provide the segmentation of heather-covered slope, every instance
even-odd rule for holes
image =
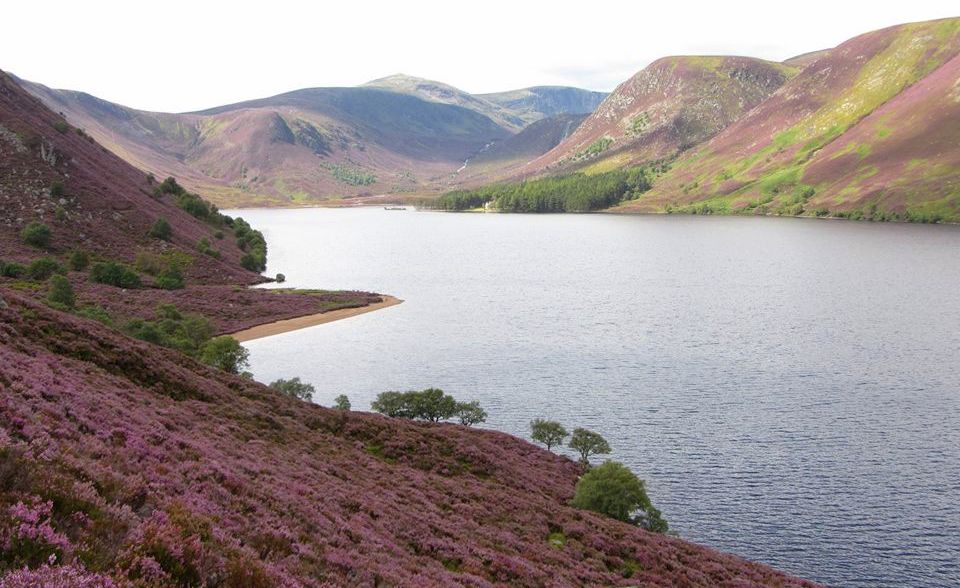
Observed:
[[[683,155],[647,195],[620,210],[660,211],[667,210],[831,215],[858,218],[960,221],[960,94],[957,89],[960,76],[960,18],[895,26],[856,37],[819,57],[769,99],[707,143]]]
[[[545,117],[547,112],[579,111],[591,105],[591,92],[567,88],[521,90],[516,110],[437,82],[404,76],[393,76],[356,88],[312,88],[216,108],[199,113],[173,114],[138,111],[79,92],[52,89],[25,80],[18,81],[29,91],[133,165],[162,177],[172,175],[220,205],[296,205],[389,193],[429,192],[459,183],[455,171],[483,149],[509,137],[531,121]]]
[[[157,194],[158,183],[79,132],[0,71],[0,264],[20,264],[25,275],[30,264],[45,258],[58,265],[74,288],[77,309],[97,310],[120,326],[130,318],[153,319],[159,303],[175,304],[181,311],[198,313],[208,318],[215,333],[230,332],[262,323],[349,306],[362,306],[381,299],[369,293],[279,294],[263,290],[248,290],[244,286],[265,280],[259,273],[241,267],[242,251],[232,227],[216,225],[194,217],[178,205],[174,194]],[[88,268],[70,268],[72,255],[85,252],[89,265],[99,262],[122,262],[139,271],[144,287],[123,289],[92,281]],[[46,277],[0,275],[0,286],[14,287],[38,299],[45,299],[50,288]],[[151,267],[163,268],[176,263],[186,288],[169,290],[156,288],[158,272],[151,272]],[[26,244],[20,233],[30,222],[44,223],[50,230],[49,244],[41,247]],[[150,235],[155,223],[162,218],[169,225],[169,236],[163,239]]]
[[[51,244],[43,251],[61,256],[79,249],[96,256],[132,262],[138,251],[158,253],[178,252],[194,259],[187,271],[190,279],[205,283],[251,284],[262,280],[258,274],[240,268],[239,261],[243,253],[232,239],[216,240],[214,228],[192,216],[176,205],[171,195],[153,196],[156,185],[149,182],[147,176],[65,123],[63,119],[24,91],[4,73],[0,72],[0,193],[0,259],[26,261],[44,252],[23,243],[18,232],[31,221],[47,223],[52,231]],[[171,225],[171,235],[168,242],[149,237],[152,225],[161,217]],[[197,243],[204,238],[215,244],[221,256],[195,255]]]
[[[23,588],[65,572],[42,567],[51,560],[90,582],[112,578],[123,586],[216,585],[231,587],[300,586],[496,586],[642,585],[647,586],[811,586],[770,569],[676,539],[647,532],[567,505],[578,473],[575,463],[504,434],[443,424],[432,425],[323,408],[286,397],[249,380],[218,372],[174,352],[125,338],[100,325],[63,314],[2,289],[0,308],[0,540],[1,586]],[[27,565],[38,572],[9,571]]]
[[[753,58],[680,56],[660,59],[617,87],[569,138],[522,170],[527,175],[589,166],[597,171],[667,158],[704,141],[726,127],[769,96],[796,72],[794,68]]]

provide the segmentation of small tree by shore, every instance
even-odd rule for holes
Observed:
[[[555,445],[559,446],[569,434],[565,428],[558,422],[538,418],[530,422],[531,434],[532,439],[544,444],[549,451]]]
[[[308,402],[312,401],[313,394],[316,390],[312,384],[302,382],[298,376],[290,379],[279,379],[269,384],[269,387],[294,398]]]
[[[580,462],[585,465],[589,465],[589,459],[590,455],[601,454],[607,454],[611,452],[611,448],[605,439],[599,434],[583,428],[575,428],[568,445],[572,449],[580,453]]]
[[[461,424],[468,425],[485,421],[487,414],[476,401],[465,403],[458,402],[451,396],[436,388],[430,388],[420,391],[409,391],[405,392],[391,391],[381,393],[371,404],[371,408],[375,411],[391,417],[415,419],[437,422],[455,417],[459,417]]]

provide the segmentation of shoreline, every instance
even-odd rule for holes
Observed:
[[[400,304],[404,301],[390,295],[382,295],[383,301],[365,306],[352,308],[345,308],[291,318],[258,325],[232,333],[225,334],[241,343],[341,320]]]

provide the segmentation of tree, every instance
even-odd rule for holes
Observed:
[[[75,295],[72,287],[68,279],[61,275],[54,275],[50,281],[50,289],[48,295],[48,300],[52,305],[69,310],[74,308],[75,304]]]
[[[390,417],[407,418],[415,418],[406,392],[388,391],[379,394],[375,400],[371,403],[371,409],[375,411]]]
[[[417,393],[412,396],[414,409],[415,418],[419,418],[433,422],[438,422],[452,417],[456,414],[457,408],[457,403],[453,397],[444,393],[441,389],[434,388],[430,388]]]
[[[334,408],[347,411],[351,410],[351,404],[348,397],[343,394],[337,396],[334,400]]]
[[[249,351],[244,348],[234,339],[228,336],[219,336],[211,339],[204,344],[200,354],[200,360],[207,364],[233,374],[239,374],[249,366]]]
[[[289,396],[309,402],[312,401],[312,397],[315,390],[314,386],[308,383],[302,383],[299,377],[295,377],[289,380],[279,379],[269,384],[269,387],[279,391]]]
[[[171,226],[167,220],[163,218],[160,218],[155,221],[150,230],[149,234],[151,237],[167,241],[171,238],[172,232]]]
[[[646,492],[644,483],[623,464],[613,461],[607,461],[603,464],[591,469],[581,477],[576,486],[575,495],[571,503],[575,507],[595,511],[615,519],[640,526],[650,531],[662,533],[668,531],[668,524],[661,516],[660,511],[653,506]]]
[[[48,226],[42,223],[36,222],[31,222],[21,231],[20,236],[25,243],[32,246],[40,248],[44,248],[49,245],[51,237],[51,232]]]
[[[580,462],[586,465],[589,464],[588,457],[593,454],[605,454],[610,453],[611,449],[606,440],[599,434],[583,428],[576,428],[573,432],[568,446],[580,453]]]
[[[451,396],[436,388],[430,388],[420,391],[397,392],[392,391],[381,393],[371,405],[372,410],[393,417],[419,419],[436,422],[456,416],[461,405]],[[475,412],[473,416],[478,416]]]
[[[563,441],[569,434],[565,428],[558,422],[541,419],[538,418],[530,422],[531,434],[532,439],[546,445],[548,451],[555,445],[561,445]]]
[[[457,403],[456,414],[461,425],[469,426],[486,421],[487,414],[477,401],[472,401],[465,403]]]

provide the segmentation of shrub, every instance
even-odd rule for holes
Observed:
[[[151,321],[136,319],[128,322],[124,327],[123,331],[130,336],[169,348],[176,349],[193,357],[198,356],[204,346],[210,339],[214,331],[210,321],[200,315],[180,312],[173,304],[162,304],[157,307],[155,320]]]
[[[532,439],[544,444],[549,451],[555,445],[561,445],[563,441],[569,434],[565,428],[558,422],[541,419],[538,418],[530,422],[531,434]]]
[[[230,336],[220,336],[206,342],[200,352],[200,359],[207,364],[232,374],[239,374],[249,366],[249,352]]]
[[[314,386],[308,383],[302,383],[298,376],[288,380],[283,379],[279,379],[269,384],[269,387],[279,391],[291,397],[310,402],[315,391]]]
[[[334,408],[347,411],[351,410],[351,404],[349,399],[346,395],[342,394],[337,396],[334,400]]]
[[[165,241],[169,241],[172,234],[172,229],[168,221],[163,218],[159,218],[154,223],[149,231],[149,235],[154,238],[160,239]]]
[[[20,235],[23,241],[27,244],[36,247],[44,248],[49,245],[51,237],[51,231],[47,225],[37,222],[31,222],[21,231]]]
[[[49,257],[45,257],[34,260],[27,269],[27,274],[32,280],[43,281],[58,273],[60,274],[65,273],[64,267],[54,259]]]
[[[0,262],[0,273],[3,277],[18,278],[22,276],[26,271],[26,267],[21,264],[13,262],[4,263]]]
[[[609,461],[592,469],[583,475],[576,485],[575,495],[571,503],[574,507],[595,511],[621,521],[641,526],[650,531],[662,533],[668,531],[668,524],[661,516],[660,511],[654,508],[646,492],[644,483],[623,464],[613,461]]]
[[[155,280],[155,284],[158,288],[166,290],[174,290],[183,289],[185,286],[185,281],[179,269],[171,267],[160,274]]]
[[[208,239],[202,238],[197,245],[197,250],[202,253],[218,259],[221,257],[220,252],[212,248],[212,247]]]
[[[455,413],[461,425],[469,426],[483,422],[485,422],[487,415],[486,411],[481,407],[477,401],[462,403],[457,403],[456,409]]]
[[[107,311],[101,307],[97,306],[87,306],[89,307],[84,307],[76,311],[77,316],[78,316],[97,321],[108,326],[113,326],[113,319]]]
[[[58,120],[53,123],[53,127],[60,133],[66,133],[69,129],[69,124],[62,120]]]
[[[78,250],[71,253],[68,263],[69,268],[74,271],[82,271],[86,270],[89,264],[89,255],[84,251]]]
[[[595,454],[605,454],[610,453],[611,449],[608,443],[601,435],[583,428],[576,428],[573,432],[568,446],[580,453],[580,462],[586,465],[589,464],[589,456]]]
[[[75,304],[75,295],[72,287],[68,279],[61,275],[54,275],[50,281],[50,289],[48,295],[48,301],[54,306],[63,309],[69,310],[74,308]]]
[[[253,229],[245,220],[241,218],[233,219],[234,233],[237,240],[237,245],[246,253],[241,259],[241,265],[250,271],[260,272],[266,270],[266,257],[267,251],[266,242],[261,232]]]
[[[101,262],[93,264],[90,271],[90,277],[93,282],[106,284],[121,288],[138,288],[141,284],[140,277],[136,272],[126,265],[118,262]]]
[[[56,198],[62,197],[65,193],[65,187],[62,181],[57,180],[52,183],[50,189],[50,193],[51,197]]]

